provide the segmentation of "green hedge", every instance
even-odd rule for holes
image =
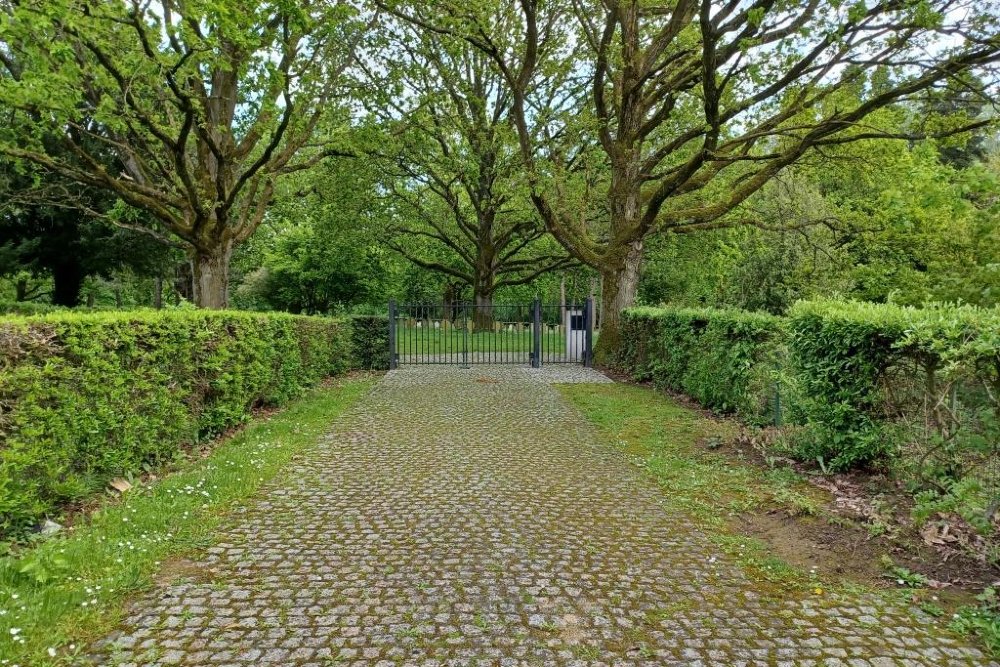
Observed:
[[[789,314],[791,360],[800,395],[799,404],[807,429],[797,446],[805,458],[821,458],[835,469],[874,465],[894,458],[902,438],[898,433],[909,417],[935,433],[946,447],[961,425],[954,411],[944,409],[954,388],[963,384],[986,386],[992,390],[968,401],[996,411],[1000,385],[1000,312],[959,305],[935,305],[925,308],[855,302],[817,301],[796,303]],[[963,430],[968,432],[974,419],[967,419]]]
[[[771,315],[730,310],[646,308],[637,308],[624,312],[622,328],[622,346],[616,358],[620,368],[640,380],[652,380],[655,384],[688,394],[707,407],[723,412],[736,413],[751,421],[760,421],[768,414],[773,393],[774,373],[782,353],[784,336],[781,319]]]
[[[26,316],[47,314],[57,312],[66,311],[70,309],[62,307],[44,303],[26,301],[22,302],[14,301],[0,300],[0,315],[21,315]]]
[[[389,323],[388,316],[375,316],[359,315],[351,317],[352,331],[352,344],[354,351],[354,366],[359,369],[372,370],[385,370],[389,368],[389,353],[388,349]]]
[[[329,319],[274,314],[192,311],[140,311],[128,313],[61,314],[0,320],[0,536],[18,534],[57,509],[101,489],[111,477],[139,471],[145,465],[173,458],[181,446],[212,436],[246,420],[253,406],[282,404],[321,378],[347,370],[353,362],[350,323]]]
[[[961,477],[960,468],[970,469],[996,453],[996,434],[1000,421],[1000,310],[940,304],[924,308],[854,302],[816,301],[796,303],[786,318],[737,311],[675,308],[635,308],[624,313],[619,366],[634,377],[688,394],[707,407],[758,422],[771,422],[778,380],[786,418],[805,428],[795,430],[792,450],[803,459],[820,460],[827,469],[880,466],[898,459],[904,443],[919,454],[922,475]]]

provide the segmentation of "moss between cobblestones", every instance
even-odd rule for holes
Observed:
[[[710,419],[679,405],[648,387],[621,384],[609,385],[558,385],[559,391],[597,427],[607,441],[614,444],[637,465],[647,471],[667,492],[668,503],[692,517],[720,549],[737,562],[757,585],[760,595],[778,600],[789,595],[814,596],[816,608],[839,603],[828,599],[828,594],[871,595],[906,606],[914,591],[877,590],[852,582],[820,576],[794,567],[774,556],[766,543],[731,531],[732,522],[742,514],[778,509],[794,514],[810,513],[821,499],[814,497],[817,491],[788,475],[770,474],[763,480],[758,469],[733,464],[723,457],[706,452],[703,443],[732,437],[735,433],[734,426],[726,421]],[[684,600],[679,608],[663,610],[663,618],[669,618],[676,611],[687,611]]]
[[[798,590],[766,598],[762,590],[780,587],[756,582],[709,538],[711,524],[690,519],[647,474],[631,467],[550,383],[605,379],[581,367],[562,369],[425,367],[392,371],[323,438],[290,463],[280,480],[247,504],[243,513],[218,528],[218,541],[194,561],[212,575],[207,581],[175,581],[146,592],[135,601],[117,633],[97,648],[129,667],[152,667],[156,664],[322,667],[339,659],[353,666],[427,664],[577,667],[668,665],[763,663],[881,665],[983,665],[982,654],[921,621],[906,608],[868,595],[820,595]],[[624,401],[620,411],[643,409]]]
[[[737,434],[734,425],[728,421],[711,419],[675,403],[665,396],[645,387],[624,384],[604,385],[560,385],[559,390],[572,403],[637,465],[645,470],[667,490],[669,503],[693,518],[719,548],[740,563],[751,578],[763,586],[762,593],[779,595],[790,590],[805,592],[847,587],[856,592],[859,585],[821,579],[816,574],[802,571],[774,556],[763,542],[727,530],[742,514],[778,509],[794,514],[811,514],[820,500],[817,490],[791,476],[770,473],[763,482],[759,471],[749,466],[734,465],[725,458],[705,451],[703,443],[728,439]]]
[[[334,419],[368,390],[372,383],[371,377],[361,376],[341,380],[312,392],[270,418],[253,423],[213,451],[208,457],[163,479],[134,487],[123,499],[97,510],[88,522],[22,553],[0,559],[0,667],[84,664],[86,643],[111,631],[121,619],[125,601],[130,593],[150,587],[154,576],[197,575],[178,559],[213,544],[220,520],[278,474],[296,453],[315,443]]]

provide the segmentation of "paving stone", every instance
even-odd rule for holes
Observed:
[[[549,385],[562,382],[609,382],[595,370],[567,364],[536,369],[521,367],[407,367],[387,374],[372,392],[333,424],[330,434],[294,460],[280,478],[233,518],[198,560],[205,577],[165,586],[138,600],[124,631],[102,645],[109,664],[210,666],[286,665],[292,667],[343,665],[634,667],[673,665],[996,665],[922,615],[873,595],[815,596],[761,589],[678,509],[672,509],[668,494],[597,437],[593,428]]]

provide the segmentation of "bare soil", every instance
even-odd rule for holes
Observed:
[[[858,584],[899,587],[895,576],[886,569],[882,558],[887,555],[895,565],[928,578],[927,586],[942,602],[959,604],[969,602],[986,587],[1000,583],[1000,564],[986,559],[985,541],[957,515],[940,515],[933,520],[936,528],[917,529],[911,517],[914,500],[887,475],[873,472],[826,474],[816,467],[789,459],[776,459],[767,453],[767,442],[774,434],[739,426],[740,436],[726,442],[705,442],[702,446],[713,454],[725,456],[731,464],[752,466],[764,473],[776,464],[791,467],[809,483],[824,491],[826,500],[815,515],[793,513],[782,507],[770,507],[738,517],[730,526],[735,532],[764,541],[785,562],[805,570],[813,569]],[[688,397],[678,393],[665,391],[674,401],[708,419],[735,422],[705,409]],[[617,382],[634,383],[628,377],[607,369],[601,370]]]

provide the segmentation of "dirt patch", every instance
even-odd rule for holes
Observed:
[[[705,449],[727,457],[732,463],[752,466],[764,472],[776,466],[787,467],[799,474],[807,483],[825,493],[826,499],[815,516],[791,515],[782,508],[740,517],[733,527],[740,533],[764,540],[786,562],[807,569],[815,567],[821,573],[831,573],[857,583],[894,586],[897,579],[885,568],[884,557],[888,556],[894,565],[926,577],[930,588],[942,591],[942,596],[967,599],[1000,579],[1000,567],[989,563],[979,554],[954,543],[932,538],[927,525],[920,531],[911,519],[912,499],[883,474],[859,472],[826,475],[800,462],[766,455],[767,448],[759,443],[768,433],[754,435],[745,429],[738,438],[723,443],[705,442]],[[961,520],[953,516],[956,527]]]
[[[175,558],[162,563],[159,570],[154,579],[155,584],[159,587],[166,587],[183,582],[202,583],[210,583],[213,579],[213,571],[205,565],[197,563],[187,558]]]
[[[731,527],[741,534],[765,541],[782,560],[802,570],[815,569],[820,576],[832,574],[860,583],[875,585],[886,582],[882,572],[876,565],[884,552],[880,545],[874,543],[861,531],[833,525],[821,518],[805,516],[790,516],[782,511],[742,516]]]

